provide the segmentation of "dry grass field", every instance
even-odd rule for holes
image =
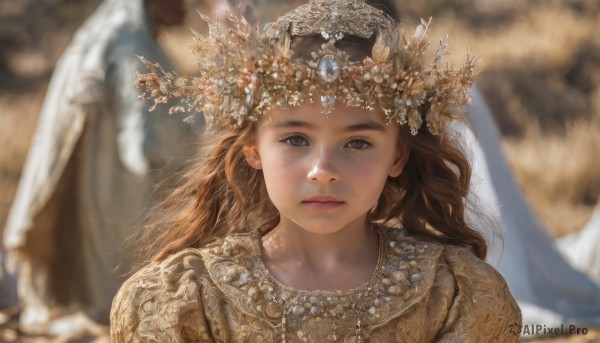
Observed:
[[[503,148],[516,176],[535,212],[555,237],[577,231],[588,219],[600,196],[600,34],[600,2],[596,0],[432,0],[428,1],[405,1],[399,5],[405,21],[415,23],[419,17],[433,17],[431,37],[433,41],[450,33],[451,61],[462,63],[467,48],[480,59],[478,84],[492,108],[503,136]],[[0,2],[0,228],[3,228],[35,127],[45,91],[55,62],[76,28],[95,7],[100,0],[21,0]],[[168,31],[161,38],[183,73],[193,72],[194,63],[187,50],[191,35],[184,29]],[[583,338],[542,340],[554,342],[600,342],[600,332],[595,331]],[[199,22],[192,14],[191,26]]]
[[[560,236],[579,229],[588,219],[600,193],[600,90],[600,37],[596,34],[600,29],[598,2],[556,1],[474,1],[488,4],[489,8],[472,5],[469,10],[461,8],[450,10],[437,21],[434,13],[434,37],[440,37],[446,32],[450,32],[451,48],[459,53],[470,47],[472,53],[480,57],[481,72],[478,83],[493,110],[503,136],[503,147],[515,174],[533,208],[554,236]],[[451,56],[458,63],[464,57],[456,53]],[[436,1],[440,3],[466,3],[461,1]]]

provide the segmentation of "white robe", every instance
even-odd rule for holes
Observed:
[[[556,241],[560,251],[565,257],[574,267],[588,275],[600,286],[600,204],[597,204],[590,219],[581,231],[562,237]]]
[[[183,140],[190,129],[179,118],[167,115],[165,106],[148,113],[149,103],[138,99],[139,92],[134,86],[135,72],[145,69],[135,55],[141,55],[171,70],[167,56],[157,43],[142,0],[105,0],[77,31],[72,41],[58,62],[50,83],[38,124],[4,233],[4,245],[21,269],[18,284],[19,297],[24,307],[21,317],[21,327],[30,332],[46,332],[53,319],[81,309],[96,321],[107,322],[112,299],[125,277],[115,271],[120,262],[128,263],[119,250],[125,238],[131,236],[134,229],[143,223],[145,209],[151,204],[151,192],[158,179],[158,169],[168,164],[174,170],[187,152]]]
[[[473,105],[470,113],[476,138],[468,127],[463,125],[455,129],[465,138],[465,148],[473,166],[472,191],[489,214],[497,218],[504,233],[504,241],[496,239],[492,244],[489,261],[505,278],[513,295],[517,300],[522,310],[524,324],[544,324],[549,327],[575,323],[600,326],[600,289],[587,274],[574,268],[560,253],[555,242],[531,210],[512,174],[501,149],[500,136],[491,113],[478,89],[472,89]],[[599,237],[598,230],[593,234],[590,228],[589,236]],[[571,255],[581,254],[585,251],[573,251]]]

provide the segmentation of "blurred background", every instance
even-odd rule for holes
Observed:
[[[454,63],[462,63],[467,48],[480,59],[478,84],[492,109],[503,136],[503,147],[515,174],[534,210],[556,238],[577,230],[588,220],[600,194],[600,34],[600,2],[596,0],[408,0],[397,1],[403,18],[409,24],[418,23],[418,18],[433,18],[431,38],[433,43],[449,33],[452,54],[447,58]],[[0,228],[4,225],[36,123],[45,91],[55,63],[76,29],[98,4],[99,0],[22,0],[0,2],[0,147]],[[206,27],[195,11],[189,11],[186,25],[163,33],[160,38],[183,74],[194,73],[195,61],[188,48],[192,38],[189,27],[201,32]],[[276,6],[272,1],[269,17],[290,6]],[[189,8],[207,8],[201,0],[189,2]]]
[[[432,44],[449,33],[452,54],[447,58],[454,63],[463,63],[467,49],[480,58],[478,84],[491,108],[503,137],[503,148],[515,175],[533,209],[554,237],[560,237],[579,230],[588,220],[600,197],[600,34],[600,0],[397,0],[403,20],[410,25],[418,23],[418,19],[433,17],[431,38]],[[78,27],[101,1],[97,0],[11,0],[0,2],[0,229],[3,230],[31,140],[45,92],[56,61]],[[163,32],[159,38],[177,65],[180,74],[189,74],[195,71],[195,61],[188,48],[192,38],[189,27],[201,32],[207,28],[194,11],[189,11],[186,25]],[[271,1],[261,23],[290,7],[287,3]],[[203,12],[207,7],[201,0],[192,0],[187,7]]]

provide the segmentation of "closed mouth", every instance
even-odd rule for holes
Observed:
[[[303,202],[308,203],[343,203],[345,202],[333,196],[329,195],[317,195],[303,201]]]
[[[328,195],[318,195],[310,198],[306,200],[302,201],[302,204],[318,210],[325,210],[334,209],[344,204],[345,202],[335,197]]]

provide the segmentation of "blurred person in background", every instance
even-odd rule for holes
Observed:
[[[185,14],[183,0],[105,0],[78,30],[57,64],[49,86],[4,234],[4,243],[13,266],[19,270],[17,285],[22,311],[20,315],[20,328],[24,333],[63,336],[83,325],[107,324],[112,299],[126,275],[116,269],[128,270],[128,252],[121,248],[124,242],[144,220],[144,212],[153,202],[152,193],[159,183],[181,167],[184,162],[190,130],[181,120],[164,114],[167,107],[160,107],[149,113],[150,103],[139,100],[134,85],[135,73],[143,67],[136,55],[142,55],[170,68],[169,59],[157,42],[157,35],[160,28],[182,24]]]

